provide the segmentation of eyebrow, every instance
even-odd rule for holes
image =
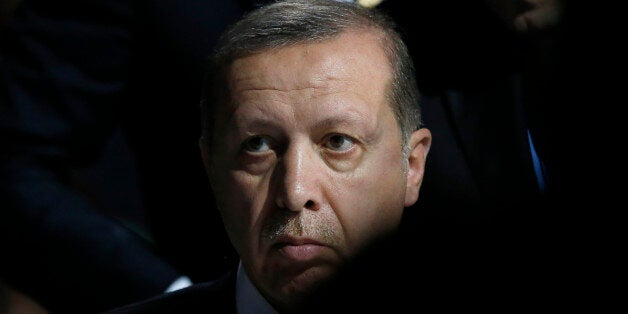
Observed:
[[[269,119],[265,118],[256,117],[252,118],[249,118],[241,120],[244,123],[238,123],[236,119],[232,119],[230,124],[237,129],[241,127],[245,127],[247,129],[265,129],[276,128],[277,126],[276,120]]]
[[[256,110],[263,114],[253,115],[255,116],[238,115],[236,110],[230,112],[227,118],[227,125],[238,127],[243,124],[237,122],[241,122],[248,127],[260,127],[264,128],[276,126],[276,120],[269,116],[269,114],[265,114],[266,111],[271,112],[273,111],[265,107],[261,107],[255,107]]]

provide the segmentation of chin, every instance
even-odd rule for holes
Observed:
[[[292,311],[298,308],[299,304],[301,304],[317,293],[319,287],[333,278],[333,276],[336,272],[336,268],[328,266],[318,266],[314,267],[308,268],[280,282],[276,290],[277,292],[271,303],[278,309],[285,311]]]

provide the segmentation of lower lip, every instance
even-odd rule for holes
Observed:
[[[321,254],[321,252],[324,247],[320,245],[312,244],[304,244],[300,245],[285,245],[280,248],[279,251],[284,256],[292,260],[299,261],[307,261],[312,259]]]

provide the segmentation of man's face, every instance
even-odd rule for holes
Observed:
[[[416,200],[429,140],[429,130],[416,131],[410,142],[413,157],[420,156],[413,162],[403,156],[400,130],[385,94],[391,75],[391,68],[376,36],[370,33],[344,33],[338,38],[319,43],[303,44],[266,51],[236,60],[231,66],[227,76],[231,103],[217,110],[213,139],[210,150],[204,152],[210,178],[227,231],[251,280],[275,306],[289,306],[297,301],[370,242],[395,230],[399,224],[404,206],[409,206]]]

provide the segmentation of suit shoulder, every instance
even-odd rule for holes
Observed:
[[[186,288],[172,292],[163,294],[152,298],[105,312],[104,314],[123,314],[156,313],[206,313],[211,311],[221,313],[235,313],[235,276],[234,271],[226,274],[214,281],[196,284]]]

